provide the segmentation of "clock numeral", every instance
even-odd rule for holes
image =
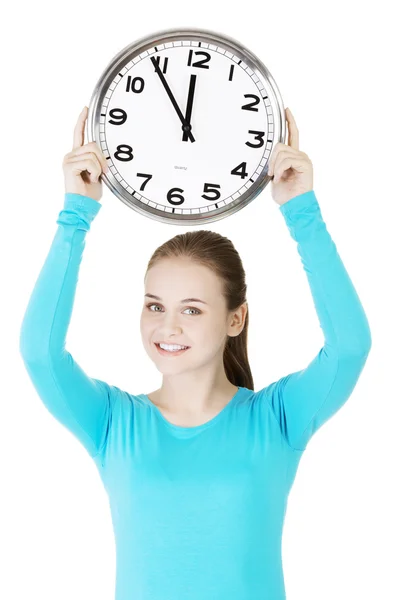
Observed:
[[[212,56],[208,53],[204,51],[195,51],[195,55],[202,55],[206,57],[192,64],[193,51],[194,50],[190,49],[189,53],[187,66],[191,66],[196,67],[209,69],[209,65],[204,64],[210,61]]]
[[[238,175],[240,175],[242,179],[246,178],[248,175],[248,173],[246,171],[247,164],[246,162],[242,162],[231,171],[231,174]]]
[[[231,81],[232,81],[233,77],[234,69],[235,65],[233,64],[231,64],[230,67],[229,76],[228,80]]]
[[[179,205],[183,203],[185,199],[184,198],[181,194],[177,193],[178,192],[183,192],[184,190],[180,188],[172,188],[168,191],[167,195],[167,199],[170,204],[175,205]],[[181,198],[179,199],[181,200],[175,201],[171,199],[175,197]]]
[[[133,160],[132,147],[126,144],[121,144],[117,146],[117,152],[114,153],[114,157],[118,160],[125,162],[127,162],[131,160]],[[122,158],[123,153],[128,155],[128,157],[126,158]]]
[[[133,80],[130,74],[127,78],[126,92],[130,92],[131,91],[135,93],[140,93],[143,91],[145,83],[143,78],[139,77],[134,77]],[[136,82],[139,82],[139,89],[136,89]]]
[[[135,174],[139,177],[144,177],[148,179],[142,183],[140,187],[140,191],[143,191],[148,182],[153,176],[150,174],[140,173]]]
[[[204,192],[205,192],[201,197],[207,200],[214,201],[219,199],[221,195],[220,191],[216,189],[209,189],[212,187],[216,188],[220,188],[221,186],[217,184],[208,183],[204,183]],[[206,196],[205,194],[206,192],[213,193],[217,194],[215,196],[211,198]]]
[[[168,61],[168,57],[164,57],[163,61],[163,65],[162,72],[163,73],[165,74],[167,71]],[[156,61],[158,66],[160,67],[160,56],[158,56],[155,58],[156,59],[152,61],[154,66],[154,70],[157,71],[157,70],[154,63]]]
[[[127,118],[127,113],[122,109],[118,108],[114,108],[109,111],[110,118],[115,119],[107,121],[111,124],[117,125],[121,125],[126,122]]]
[[[242,106],[241,108],[244,110],[246,110],[258,112],[258,108],[252,108],[255,106],[259,104],[260,103],[260,99],[257,95],[251,94],[244,94],[245,99],[246,98],[249,97],[254,98],[254,103],[250,103]]]
[[[254,144],[250,142],[246,142],[246,146],[247,145],[254,148],[258,148],[264,145],[264,140],[262,139],[265,134],[265,132],[258,131],[254,130],[249,130],[248,133],[255,134],[256,138],[260,143],[258,144]]]

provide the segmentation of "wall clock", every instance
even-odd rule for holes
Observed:
[[[182,30],[172,29],[160,31],[140,39],[126,47],[113,58],[100,76],[90,100],[86,129],[88,142],[95,141],[107,158],[109,171],[101,176],[104,182],[117,198],[144,216],[168,223],[195,225],[222,219],[240,210],[256,198],[271,178],[267,175],[269,157],[275,144],[286,140],[286,125],[283,101],[273,77],[259,58],[233,38],[203,29],[192,28]]]

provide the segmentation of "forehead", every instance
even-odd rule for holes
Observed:
[[[200,298],[207,301],[207,296],[210,297],[216,294],[221,294],[221,282],[214,272],[209,268],[189,259],[175,259],[170,259],[160,260],[147,272],[145,280],[145,291],[162,297],[181,298],[190,296]]]

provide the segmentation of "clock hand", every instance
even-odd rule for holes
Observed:
[[[170,99],[182,123],[184,132],[187,132],[192,142],[196,141],[195,140],[191,131],[191,125],[186,122],[184,117],[169,86],[154,57],[150,57],[152,62]]]
[[[194,93],[196,81],[196,75],[192,73],[190,80],[189,90],[188,95],[186,111],[185,119],[188,125],[190,125],[194,97]],[[188,137],[188,130],[183,128],[184,131],[182,141],[187,141]]]

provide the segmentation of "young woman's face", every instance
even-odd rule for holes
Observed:
[[[209,268],[199,265],[187,258],[170,258],[161,260],[149,270],[146,277],[140,327],[143,344],[149,356],[162,373],[179,371],[188,367],[197,367],[217,359],[225,346],[226,338],[232,318],[226,310],[225,301],[222,295],[222,283]],[[173,354],[161,355],[154,342],[162,342],[190,346],[190,348],[178,356]],[[160,300],[146,296],[146,294],[157,295]],[[205,303],[186,299],[188,298],[197,298]]]

